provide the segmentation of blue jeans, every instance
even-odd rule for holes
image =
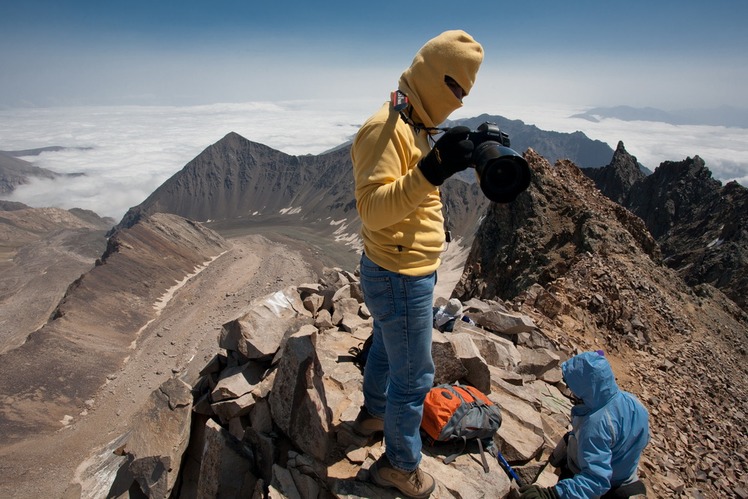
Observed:
[[[360,265],[360,282],[366,304],[373,318],[373,340],[365,366],[363,386],[364,404],[370,414],[384,419],[384,440],[388,459],[395,468],[406,471],[417,469],[421,459],[421,446],[420,427],[425,396],[432,387],[434,378],[434,365],[431,353],[433,314],[433,293],[436,280],[436,272],[423,276],[408,276],[389,271],[375,264],[364,253]]]

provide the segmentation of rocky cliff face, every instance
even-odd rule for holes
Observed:
[[[628,209],[641,218],[658,243],[668,266],[677,270],[690,285],[708,283],[720,289],[746,311],[748,306],[748,223],[745,216],[748,211],[748,190],[734,181],[724,186],[712,177],[703,160],[698,156],[678,162],[669,161],[661,164],[653,174],[645,177],[634,173],[635,158],[627,154],[621,144],[612,162],[598,173],[585,169],[585,174],[590,175],[604,194]]]

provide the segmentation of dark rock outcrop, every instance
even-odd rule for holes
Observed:
[[[667,264],[678,271],[690,285],[710,284],[720,289],[744,309],[748,310],[748,206],[748,189],[733,181],[724,186],[712,178],[702,159],[697,156],[680,162],[666,162],[661,164],[652,175],[634,185],[625,205],[643,219],[660,245]]]
[[[635,156],[630,155],[625,149],[623,142],[619,141],[617,148],[610,163],[606,166],[601,168],[589,168],[582,170],[588,177],[592,178],[598,188],[605,193],[606,196],[620,204],[624,203],[633,185],[638,181],[642,180],[646,175],[641,169]]]
[[[724,186],[713,178],[703,159],[697,156],[678,162],[671,161],[663,162],[651,175],[637,179],[632,175],[634,158],[617,152],[613,162],[604,169],[606,174],[597,176],[589,171],[585,170],[595,181],[601,192],[628,209],[642,219],[658,243],[667,264],[678,271],[689,285],[710,284],[720,289],[744,309],[748,310],[748,226],[748,190],[736,182],[730,182]]]

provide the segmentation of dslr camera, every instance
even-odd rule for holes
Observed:
[[[468,139],[474,144],[474,151],[472,157],[477,178],[482,191],[489,200],[498,203],[508,203],[512,201],[529,186],[531,179],[531,174],[529,166],[525,159],[510,147],[510,140],[507,134],[501,131],[495,123],[484,122],[474,131],[469,132]]]

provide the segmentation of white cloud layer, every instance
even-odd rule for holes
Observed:
[[[471,103],[459,111],[459,117],[470,117],[485,113],[503,116],[510,119],[518,119],[542,129],[569,133],[581,130],[590,138],[605,142],[615,149],[619,141],[623,141],[625,149],[653,172],[664,161],[680,161],[697,155],[703,159],[715,178],[724,183],[735,180],[748,187],[748,131],[743,128],[731,128],[720,126],[674,125],[660,122],[626,121],[615,119],[603,119],[596,123],[580,118],[570,118],[573,115],[587,111],[588,107],[545,104],[516,106],[509,104],[496,109],[494,105],[482,109],[479,104]]]
[[[62,173],[84,173],[52,181],[36,181],[18,188],[8,199],[34,206],[80,207],[119,220],[129,208],[142,202],[149,194],[207,147],[233,131],[252,141],[259,142],[292,155],[318,154],[341,144],[353,136],[360,125],[382,102],[378,99],[366,101],[307,101],[259,102],[182,107],[92,107],[1,110],[0,115],[0,150],[19,150],[52,146],[63,146],[71,149],[22,158],[38,166]],[[696,154],[703,158],[715,177],[724,182],[735,179],[748,186],[748,141],[745,129],[702,126],[676,126],[659,123],[606,120],[596,123],[568,117],[587,109],[556,106],[483,107],[479,98],[451,117],[464,118],[486,113],[518,119],[543,129],[565,132],[582,131],[591,138],[602,140],[614,148],[619,140],[623,141],[628,151],[653,171],[663,161],[679,161]]]

